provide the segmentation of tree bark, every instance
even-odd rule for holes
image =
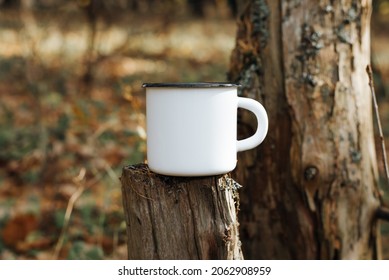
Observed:
[[[239,206],[239,198],[237,190],[238,185],[227,175],[207,177],[171,177],[155,174],[148,169],[147,165],[142,165],[124,167],[121,179],[124,209],[127,225],[128,247],[128,259],[243,259],[239,237],[237,214]]]
[[[235,176],[245,189],[241,194],[240,224],[245,256],[250,259],[368,259],[381,257],[377,243],[379,239],[375,217],[375,212],[379,204],[379,198],[370,95],[365,70],[370,58],[369,35],[371,1],[359,0],[323,1],[296,0],[292,1],[280,0],[275,1],[253,0],[248,2],[239,18],[236,45],[232,54],[229,80],[242,83],[241,95],[256,99],[264,105],[269,115],[269,132],[266,140],[258,149],[240,154]],[[252,116],[242,111],[239,115],[241,135],[250,134],[255,126]]]

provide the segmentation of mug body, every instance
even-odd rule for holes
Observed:
[[[205,176],[226,173],[233,170],[236,166],[237,156],[236,144],[237,140],[237,85],[218,83],[196,83],[194,84],[145,84],[146,90],[147,142],[147,160],[150,169],[156,173],[174,176]]]

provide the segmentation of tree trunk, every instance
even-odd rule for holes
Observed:
[[[248,2],[239,19],[236,46],[232,54],[229,79],[242,84],[241,94],[258,100],[265,106],[269,115],[269,133],[266,140],[258,149],[240,154],[235,178],[245,187],[241,192],[241,209],[240,214],[241,234],[246,258],[253,259],[364,259],[379,258],[378,235],[375,212],[379,204],[379,198],[370,95],[365,69],[370,60],[369,33],[371,2],[367,0],[317,1],[303,0],[285,1],[253,0]],[[250,134],[255,126],[252,116],[242,111],[239,115],[243,135]]]
[[[226,175],[207,177],[171,177],[159,175],[151,172],[145,164],[125,167],[121,176],[124,211],[127,224],[128,248],[128,259],[243,259],[239,237],[237,214],[239,206],[238,185],[231,178]]]

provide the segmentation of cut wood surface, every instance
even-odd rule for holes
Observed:
[[[122,185],[123,204],[127,226],[128,244],[128,259],[243,259],[238,230],[237,212],[239,207],[239,198],[237,190],[238,184],[227,175],[222,175],[207,177],[174,177],[158,175],[150,171],[145,163],[137,165],[124,167],[121,179]]]

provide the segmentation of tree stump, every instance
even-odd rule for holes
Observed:
[[[207,177],[174,177],[158,175],[150,171],[147,165],[124,166],[121,179],[124,211],[127,225],[128,247],[128,259],[243,259],[239,237],[237,214],[239,207],[238,184],[227,175],[222,175]]]

